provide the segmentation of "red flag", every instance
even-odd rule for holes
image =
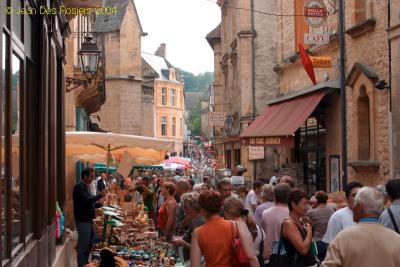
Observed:
[[[299,50],[300,55],[303,66],[306,72],[312,81],[314,85],[317,85],[315,76],[314,69],[313,65],[309,56],[305,50],[302,44],[298,44]]]

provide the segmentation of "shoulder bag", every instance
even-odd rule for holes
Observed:
[[[391,208],[387,208],[388,213],[391,219],[393,225],[396,232],[396,233],[400,234],[399,229],[397,225],[396,221],[392,212],[390,209]]]
[[[234,266],[248,266],[248,260],[240,240],[237,226],[236,222],[231,221],[232,236],[233,238],[232,243],[234,254]]]

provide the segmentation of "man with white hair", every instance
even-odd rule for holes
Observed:
[[[346,267],[354,266],[373,267],[381,266],[390,267],[396,267],[400,266],[399,248],[400,248],[400,236],[391,230],[386,228],[379,223],[379,217],[383,209],[383,197],[379,191],[370,187],[362,187],[358,192],[355,198],[353,210],[353,216],[354,220],[357,224],[341,231],[330,244],[328,250],[325,260],[322,264],[323,267],[337,267],[341,266]]]

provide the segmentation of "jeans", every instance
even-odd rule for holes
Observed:
[[[77,259],[78,267],[81,267],[87,264],[88,264],[89,256],[92,246],[92,240],[93,240],[95,236],[93,228],[93,223],[91,222],[80,222],[76,223],[76,229],[78,233],[77,252]]]

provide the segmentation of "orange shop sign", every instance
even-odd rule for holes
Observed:
[[[332,66],[332,58],[328,56],[323,56],[319,57],[310,57],[312,64],[314,68],[331,68]]]

